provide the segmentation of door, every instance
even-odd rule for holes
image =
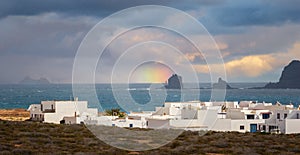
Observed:
[[[250,124],[250,132],[257,132],[257,124]]]

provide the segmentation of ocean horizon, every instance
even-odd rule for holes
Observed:
[[[79,84],[78,90],[82,93],[78,96],[74,96],[72,90],[72,84],[58,84],[36,85],[8,84],[0,84],[0,109],[27,108],[31,104],[38,104],[42,101],[49,100],[70,100],[75,97],[79,97],[79,100],[87,100],[89,103],[89,107],[97,108],[101,111],[113,108],[120,108],[126,111],[154,110],[155,106],[162,106],[164,102],[195,101],[195,100],[206,101],[211,101],[211,83],[200,83],[198,87],[193,84],[184,84],[184,88],[182,91],[176,90],[171,90],[165,91],[164,89],[160,89],[163,84],[146,84],[136,83],[134,84],[114,84],[113,87],[109,84]],[[238,89],[230,89],[226,90],[225,101],[251,101],[266,102],[275,104],[277,101],[283,104],[289,104],[291,103],[298,108],[300,101],[300,89],[249,89],[247,88],[262,87],[267,83],[229,83],[232,87]],[[98,101],[92,100],[92,90],[95,85],[95,88]],[[126,95],[120,98],[120,94],[128,94]],[[194,89],[196,88],[207,88],[205,89]],[[116,91],[119,95],[116,96]]]

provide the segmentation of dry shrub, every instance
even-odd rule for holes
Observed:
[[[107,155],[112,154],[126,154],[130,152],[112,147],[99,140],[83,125],[61,125],[33,122],[18,122],[0,121],[0,154],[26,154],[47,153],[51,152],[57,154],[103,154]],[[204,154],[208,153],[225,154],[300,154],[300,134],[282,135],[283,134],[277,135],[261,133],[248,133],[226,132],[218,132],[210,131],[199,137],[199,132],[185,131],[177,138],[168,144],[157,149],[141,152],[138,154],[145,154],[149,155],[154,154]]]

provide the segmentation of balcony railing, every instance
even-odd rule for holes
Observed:
[[[55,109],[45,109],[44,108],[43,113],[54,113],[55,111]]]

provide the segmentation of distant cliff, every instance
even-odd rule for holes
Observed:
[[[176,74],[173,74],[168,80],[168,82],[166,86],[165,84],[165,88],[170,89],[181,89],[183,88],[182,83],[182,77]]]
[[[225,81],[221,79],[223,78],[219,78],[218,81],[218,83],[214,83],[212,88],[215,89],[235,89],[233,88]]]
[[[26,77],[21,81],[20,80],[19,84],[50,84],[50,83],[46,78],[34,79],[30,78],[32,77]]]
[[[274,89],[280,88],[284,89],[288,88],[295,89],[300,89],[300,61],[296,60],[294,60],[288,64],[284,69],[282,72],[281,76],[279,80],[279,82],[275,83],[269,83],[263,88]]]

